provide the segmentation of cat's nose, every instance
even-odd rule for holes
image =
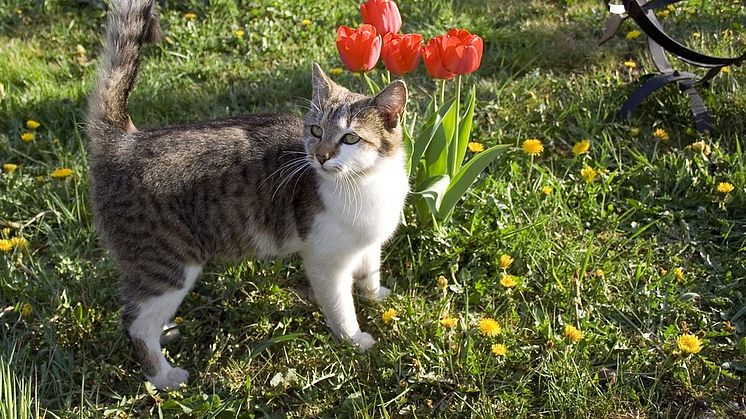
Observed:
[[[317,161],[318,159],[319,163],[323,166],[324,163],[332,158],[332,157],[331,153],[316,153]]]

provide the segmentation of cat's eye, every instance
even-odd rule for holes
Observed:
[[[351,145],[356,143],[360,141],[361,137],[356,134],[352,133],[348,133],[344,135],[343,135],[341,139],[341,141],[345,144]]]
[[[321,138],[323,133],[323,129],[320,126],[316,125],[311,125],[310,127],[310,131],[313,136],[317,138]]]

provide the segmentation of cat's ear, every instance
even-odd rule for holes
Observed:
[[[375,105],[379,110],[384,118],[385,129],[392,130],[400,123],[407,101],[408,94],[406,84],[400,80],[395,80],[375,96],[374,101]]]
[[[314,62],[313,64],[312,77],[312,86],[313,90],[312,97],[312,102],[320,107],[324,104],[330,95],[334,85],[334,83],[324,72],[318,64]]]

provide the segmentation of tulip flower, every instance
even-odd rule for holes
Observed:
[[[379,34],[383,36],[388,33],[395,33],[399,31],[402,25],[402,19],[397,5],[394,1],[386,0],[369,0],[360,5],[360,12],[364,23],[375,26]]]
[[[448,80],[454,78],[456,74],[449,71],[443,66],[440,54],[441,45],[440,47],[443,36],[439,36],[429,40],[428,44],[421,48],[422,57],[426,68],[431,77],[438,79]]]
[[[418,34],[413,34],[399,35],[395,33],[389,33],[383,36],[383,44],[381,52],[381,56],[387,69],[394,75],[399,76],[414,71],[419,63],[419,56],[423,38]]]
[[[368,24],[363,24],[357,29],[353,29],[343,25],[338,28],[336,44],[341,59],[346,68],[353,72],[369,71],[375,66],[380,56],[382,40],[375,27]]]
[[[451,29],[442,38],[440,42],[440,55],[443,67],[452,73],[459,75],[464,75],[469,74],[477,70],[481,63],[483,48],[483,39],[477,35],[472,35],[468,30],[462,29]]]

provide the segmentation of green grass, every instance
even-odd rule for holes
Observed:
[[[29,247],[0,255],[0,394],[14,393],[16,402],[4,397],[0,408],[55,417],[251,417],[255,416],[456,417],[744,417],[746,371],[746,177],[746,78],[742,67],[720,75],[702,92],[717,131],[707,136],[695,133],[685,99],[670,87],[647,99],[628,124],[614,122],[612,117],[638,82],[622,62],[635,59],[642,74],[651,68],[643,38],[625,40],[629,22],[609,44],[596,46],[606,15],[599,1],[401,1],[404,29],[432,37],[454,26],[468,28],[486,39],[483,66],[468,82],[477,84],[478,99],[474,138],[486,145],[513,144],[467,195],[444,232],[437,234],[418,225],[409,207],[407,221],[384,251],[383,280],[395,293],[384,304],[359,303],[359,320],[380,342],[368,355],[332,340],[316,307],[309,300],[300,262],[249,261],[238,266],[211,266],[180,309],[182,338],[167,347],[168,357],[192,373],[189,388],[161,393],[144,384],[119,321],[115,266],[95,238],[88,203],[87,141],[80,125],[95,68],[106,13],[99,1],[0,0],[0,163],[20,164],[15,174],[0,173],[0,222],[29,240]],[[197,121],[255,111],[281,110],[302,113],[303,99],[310,96],[310,62],[319,61],[325,69],[341,66],[333,43],[337,24],[358,24],[357,3],[260,0],[242,4],[225,0],[166,2],[162,12],[166,41],[145,51],[141,81],[131,100],[132,119],[141,127]],[[746,50],[745,14],[738,1],[687,1],[663,21],[690,45],[708,53],[732,57]],[[436,87],[422,70],[406,78],[412,92],[411,112],[421,108]],[[688,357],[676,353],[676,338],[687,330],[703,339],[703,352]],[[519,276],[518,287],[508,290],[500,285],[500,254],[516,258],[508,273]],[[481,337],[475,324],[483,317],[495,317],[504,330],[497,338]],[[527,138],[541,138],[546,151],[533,161],[521,152],[520,143]],[[19,140],[30,117],[42,123],[32,144]],[[354,90],[365,91],[365,81],[346,72],[335,79]],[[578,326],[585,337],[571,345],[562,334],[565,324]],[[573,157],[571,146],[585,137],[593,143],[589,155]],[[598,179],[586,185],[578,174],[585,165],[601,171]],[[437,322],[446,314],[460,318],[457,328],[446,332]],[[707,157],[686,147],[700,139],[713,149]],[[61,181],[48,177],[58,167],[72,168],[74,175]],[[508,346],[507,357],[495,357],[489,349],[494,342]],[[716,185],[727,180],[736,187],[728,196],[716,193]],[[392,307],[399,319],[386,325],[380,315]],[[651,134],[658,127],[670,133],[669,145]],[[435,286],[441,274],[450,282],[446,292]],[[187,11],[199,15],[191,24],[183,17]],[[232,34],[239,27],[246,31],[242,41]],[[546,197],[540,190],[549,184],[555,191]],[[675,267],[683,268],[683,279],[674,277]]]

